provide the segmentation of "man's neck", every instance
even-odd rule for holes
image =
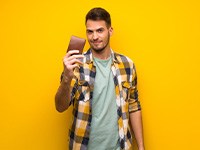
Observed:
[[[111,53],[111,51],[110,47],[107,48],[99,52],[96,52],[96,51],[92,49],[92,53],[94,57],[104,60],[110,57]]]

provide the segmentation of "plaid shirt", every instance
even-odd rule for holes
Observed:
[[[73,119],[72,126],[69,132],[70,141],[69,142],[69,150],[86,150],[89,140],[89,135],[91,127],[92,115],[92,102],[94,84],[95,80],[96,70],[93,61],[93,57],[90,49],[84,53],[83,66],[80,66],[80,68],[74,70],[75,77],[73,79],[71,83],[71,88],[72,88],[70,105],[73,104]],[[141,109],[139,99],[138,101],[137,83],[137,79],[135,67],[132,61],[128,57],[115,53],[112,50],[111,56],[112,54],[113,61],[111,67],[112,72],[114,77],[115,90],[116,94],[116,99],[118,119],[119,138],[120,146],[121,150],[127,150],[132,149],[132,138],[130,130],[129,121],[129,113],[137,111]]]

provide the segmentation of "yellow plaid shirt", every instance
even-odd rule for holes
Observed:
[[[71,95],[70,105],[73,104],[73,120],[71,128],[69,132],[69,150],[86,150],[88,144],[92,118],[92,105],[91,100],[92,102],[94,84],[95,80],[96,70],[93,64],[93,57],[90,49],[88,51],[84,53],[83,65],[78,69],[74,69],[75,76],[71,82],[71,86],[72,90]],[[117,110],[118,118],[119,140],[121,150],[128,150],[132,149],[132,138],[129,123],[129,113],[137,111],[141,109],[139,100],[138,99],[137,83],[137,79],[135,67],[132,61],[127,57],[120,54],[114,53],[113,50],[111,54],[113,59],[111,68],[114,78],[113,78],[115,86]]]

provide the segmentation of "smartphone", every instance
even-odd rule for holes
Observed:
[[[68,47],[67,52],[71,50],[79,50],[79,54],[82,54],[86,41],[84,38],[82,38],[72,35],[70,39],[70,41]]]

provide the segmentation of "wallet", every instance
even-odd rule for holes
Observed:
[[[85,46],[86,40],[83,38],[82,38],[75,36],[71,36],[67,51],[67,52],[71,50],[79,50],[79,54],[82,54],[84,46]]]

